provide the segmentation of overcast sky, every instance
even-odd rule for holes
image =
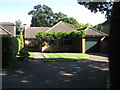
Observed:
[[[83,6],[78,4],[77,1],[78,0],[0,0],[0,22],[13,22],[13,24],[16,20],[20,19],[21,20],[23,24],[27,24],[29,26],[31,22],[31,16],[28,15],[28,12],[32,10],[34,6],[39,4],[43,5],[44,4],[52,8],[52,9],[54,13],[57,12],[61,11],[61,12],[65,14],[69,17],[74,17],[72,18],[78,19],[76,20],[80,23],[84,23],[84,24],[89,22],[90,23],[93,25],[95,25],[103,22],[107,19],[105,19],[105,15],[100,13],[90,13],[92,12]]]

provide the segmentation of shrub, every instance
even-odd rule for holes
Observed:
[[[18,48],[19,44],[18,46],[18,41],[16,37],[4,36],[0,37],[1,39],[2,37],[2,64],[3,66],[7,66],[11,64],[17,60],[16,56],[18,52],[19,46]]]
[[[42,41],[42,47],[46,46],[48,44],[45,40],[43,43]]]
[[[19,56],[20,56],[20,60],[25,60],[31,55],[27,52],[29,51],[26,51],[23,47],[20,51]]]
[[[56,48],[54,47],[49,46],[44,52],[56,52]]]

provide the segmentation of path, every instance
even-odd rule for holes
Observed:
[[[106,88],[106,83],[108,75],[108,64],[107,57],[105,56],[103,56],[91,54],[90,56],[90,60],[86,61],[68,62],[38,62],[21,62],[17,64],[16,64],[8,69],[7,72],[4,72],[3,77],[3,88]]]
[[[44,58],[42,54],[39,53],[41,52],[32,52],[34,56],[34,60],[31,61],[34,62],[43,62]]]

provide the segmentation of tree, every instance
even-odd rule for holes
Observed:
[[[81,28],[80,25],[77,20],[72,17],[68,18],[66,18],[60,19],[63,21],[73,26],[74,27],[78,28],[79,30]]]
[[[119,18],[120,12],[120,2],[96,2],[92,3],[94,2],[77,2],[82,5],[83,5],[87,8],[91,10],[92,12],[96,12],[98,11],[102,12],[102,13],[106,11],[106,18],[110,19],[110,15],[111,17],[110,24],[110,28],[109,43],[109,61],[110,77],[111,86],[112,90],[114,88],[120,88],[120,75],[119,71],[120,67],[120,59],[119,61],[120,51],[119,53],[120,49],[120,43],[118,42],[119,40],[120,30],[119,32],[120,26],[120,16]]]
[[[98,11],[102,13],[106,13],[105,16],[105,17],[109,19],[111,15],[112,7],[113,9],[113,2],[112,1],[110,2],[105,2],[108,0],[104,0],[104,2],[92,2],[95,0],[87,0],[89,1],[84,0],[82,0],[87,2],[79,2],[79,1],[77,2],[81,5],[83,5],[90,10],[92,10],[90,11],[95,13],[98,12]]]
[[[119,58],[120,54],[120,45],[119,41],[120,41],[119,37],[120,33],[120,15],[119,17],[120,13],[120,2],[115,2],[113,6],[112,16],[111,16],[110,31],[110,35],[109,50],[109,62],[110,60],[109,65],[110,73],[111,87],[114,88],[120,88],[120,72],[119,74],[120,66],[120,56]]]
[[[90,23],[86,23],[84,27],[93,27]]]
[[[100,31],[104,30],[103,29],[102,23],[98,24],[92,27]]]
[[[21,30],[22,30],[22,22],[19,18],[19,20],[15,21],[16,29],[16,34],[19,35]]]
[[[53,23],[52,21],[51,26],[53,26],[58,23],[58,22],[62,20],[63,22],[63,19],[68,18],[67,15],[64,14],[60,12],[58,13],[54,13],[53,18]]]
[[[38,5],[34,6],[34,9],[28,13],[28,15],[32,15],[31,26],[32,27],[36,27],[34,26],[39,27],[43,27],[41,26],[46,27],[51,26],[51,24],[53,16],[53,12],[51,8],[46,5],[40,6],[42,5]]]
[[[63,12],[53,13],[53,12],[51,8],[46,5],[40,6],[42,5],[38,5],[34,6],[34,9],[29,12],[28,15],[32,15],[31,26],[32,27],[51,27],[58,23],[59,21],[63,21],[67,23],[68,23],[74,27],[78,28],[78,29],[82,28],[86,26],[86,27],[89,26],[91,27],[92,25],[89,23],[88,23],[85,25],[81,23],[79,24],[77,20],[72,17],[68,18],[70,17],[67,17],[67,15],[62,13]]]

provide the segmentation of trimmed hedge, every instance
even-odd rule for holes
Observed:
[[[2,64],[3,66],[7,66],[16,61],[17,60],[16,56],[18,52],[19,48],[19,44],[17,38],[15,37],[9,37],[11,36],[4,37],[3,35],[2,40]],[[1,37],[0,36],[0,38],[1,38]]]

